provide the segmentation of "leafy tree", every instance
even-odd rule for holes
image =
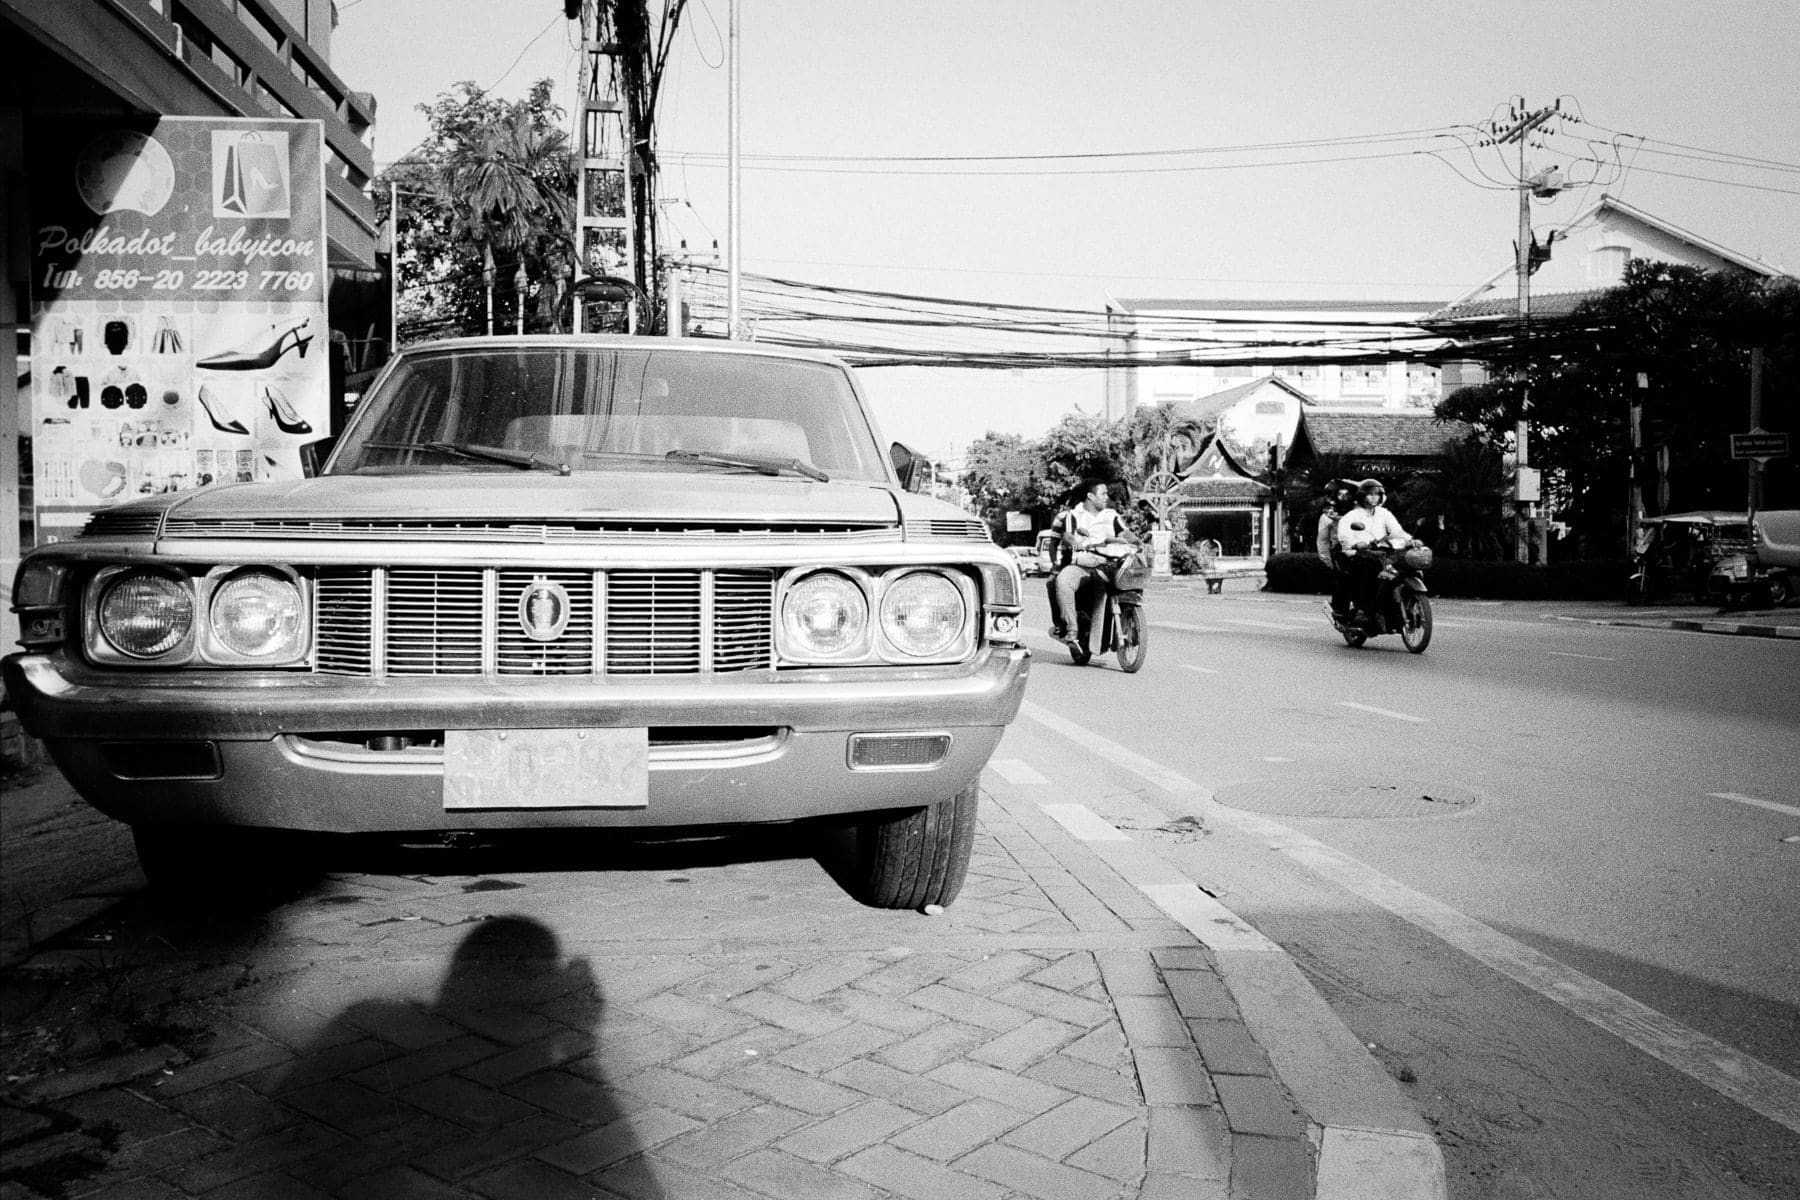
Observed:
[[[1032,513],[1034,529],[1048,525],[1057,503],[1057,496],[1045,484],[1042,458],[1038,445],[1016,434],[990,432],[970,444],[965,455],[965,468],[957,481],[971,496],[976,497],[993,530],[995,538],[1003,543],[1007,540],[1003,519],[1008,509]]]
[[[1038,443],[1045,485],[1059,501],[1068,502],[1084,479],[1093,478],[1130,487],[1131,482],[1124,465],[1132,459],[1124,423],[1086,414],[1068,414],[1050,429]]]
[[[535,83],[523,100],[499,99],[467,81],[419,106],[431,125],[431,137],[374,181],[377,196],[397,184],[401,199],[396,261],[400,272],[400,340],[486,331],[485,273],[490,253],[502,312],[511,317],[525,303],[527,331],[568,329],[567,283],[573,258],[572,217],[576,165],[568,147],[562,110],[551,101],[552,80]],[[513,295],[513,280],[522,262],[529,282],[525,297]],[[496,311],[496,327],[513,324]]]
[[[1197,458],[1212,427],[1208,424],[1184,417],[1172,405],[1148,405],[1136,408],[1128,420],[1124,435],[1130,451],[1130,465],[1133,484],[1140,488],[1146,480],[1158,473],[1177,474]]]
[[[1535,333],[1514,361],[1501,364],[1495,382],[1454,392],[1437,407],[1439,416],[1470,421],[1490,446],[1508,449],[1529,389],[1529,462],[1544,471],[1546,496],[1557,515],[1573,527],[1586,553],[1618,553],[1623,546],[1630,447],[1629,414],[1633,401],[1641,402],[1648,439],[1637,469],[1650,512],[1744,507],[1745,466],[1729,458],[1729,435],[1747,428],[1750,349],[1760,345],[1766,354],[1764,428],[1792,429],[1800,334],[1800,282],[1649,261],[1631,262],[1621,285],[1580,307],[1565,324]],[[1800,504],[1791,463],[1778,460],[1767,481],[1769,508]],[[1666,445],[1668,502],[1663,510],[1655,483],[1656,445]]]
[[[1507,556],[1510,548],[1505,502],[1510,493],[1510,479],[1499,452],[1476,436],[1454,443],[1436,469],[1414,473],[1399,482],[1391,505],[1411,532],[1436,546],[1440,553],[1463,559],[1496,560]]]

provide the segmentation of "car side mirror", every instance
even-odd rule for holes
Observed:
[[[303,444],[299,448],[303,477],[312,478],[319,476],[327,459],[335,448],[338,439],[335,435]]]
[[[903,490],[915,492],[922,481],[920,469],[926,459],[916,451],[902,443],[895,441],[890,448],[890,459]]]

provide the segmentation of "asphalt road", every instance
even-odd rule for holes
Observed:
[[[1800,828],[1800,643],[1558,621],[1553,607],[1438,601],[1436,638],[1424,656],[1412,656],[1391,636],[1353,651],[1329,630],[1317,599],[1164,587],[1152,591],[1150,661],[1135,677],[1107,665],[1075,669],[1057,644],[1038,635],[1030,704],[1066,727],[1078,754],[1121,754],[1120,788],[1175,808],[1167,787],[1142,787],[1160,768],[1196,785],[1194,809],[1213,836],[1172,849],[1222,900],[1293,954],[1339,1013],[1402,1081],[1439,1134],[1457,1197],[1796,1195],[1800,1176],[1800,843]],[[1049,624],[1040,589],[1032,590],[1029,629]],[[1151,765],[1134,778],[1132,754]]]

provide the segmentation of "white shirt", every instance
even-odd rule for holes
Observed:
[[[1108,507],[1097,511],[1091,510],[1085,505],[1080,505],[1070,512],[1070,525],[1074,535],[1073,549],[1086,549],[1104,542],[1114,535],[1119,530],[1119,517],[1116,511]]]
[[[1372,542],[1388,538],[1396,542],[1411,539],[1390,511],[1383,506],[1370,510],[1359,505],[1339,519],[1337,530],[1338,543],[1347,553]]]

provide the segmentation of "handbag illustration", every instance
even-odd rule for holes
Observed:
[[[259,132],[244,132],[227,147],[219,206],[226,211],[246,217],[287,217],[290,204],[284,168],[277,145],[265,140]]]
[[[172,324],[169,317],[165,315],[158,318],[158,325],[152,344],[152,352],[156,354],[180,354],[183,350],[183,341],[180,330]]]

